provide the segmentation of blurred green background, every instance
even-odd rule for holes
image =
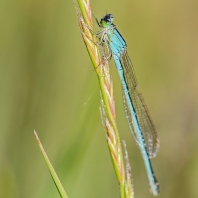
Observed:
[[[0,140],[0,197],[13,198],[50,198],[59,197],[55,187],[34,137],[32,130],[36,129],[49,157],[61,180],[70,198],[89,197],[99,198],[104,197],[119,197],[119,190],[106,143],[104,131],[101,122],[99,111],[100,98],[98,81],[80,34],[74,7],[72,0],[59,1],[33,0],[0,0],[0,7]],[[150,1],[146,0],[92,0],[93,13],[99,18],[107,12],[114,15],[116,25],[128,43],[128,51],[133,62],[139,84],[159,134],[161,143],[159,154],[152,162],[156,174],[161,186],[161,193],[159,197],[164,198],[184,197],[197,198],[198,194],[197,184],[198,178],[198,76],[198,0],[154,0]],[[124,113],[121,95],[121,88],[118,76],[112,60],[111,69],[113,75],[118,128],[122,139],[126,140],[131,166],[136,198],[153,197],[149,192],[146,174],[140,153],[129,131]]]

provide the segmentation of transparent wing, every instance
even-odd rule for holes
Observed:
[[[145,140],[145,142],[150,159],[151,158],[155,157],[158,151],[159,147],[159,141],[157,133],[154,125],[146,105],[142,95],[137,86],[138,84],[135,75],[132,63],[128,55],[126,49],[122,54],[120,60],[123,67],[124,73],[125,78],[128,86],[129,91],[135,111],[137,115],[138,121],[139,124]],[[123,98],[126,116],[127,117],[130,129],[137,143],[138,143],[138,140],[134,131],[133,125],[128,104],[125,99],[125,95],[123,92]]]

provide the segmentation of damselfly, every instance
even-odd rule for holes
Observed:
[[[114,18],[112,14],[106,14],[100,21],[96,20],[100,28],[104,28],[96,34],[99,37],[101,45],[106,45],[107,53],[107,57],[113,56],[116,67],[121,81],[122,87],[123,102],[124,104],[126,116],[130,130],[133,135],[136,142],[140,149],[145,165],[150,187],[151,192],[155,195],[159,194],[160,189],[159,184],[155,176],[151,165],[150,158],[155,157],[158,151],[159,147],[159,141],[157,133],[145,103],[142,95],[138,88],[138,84],[135,75],[132,63],[128,55],[127,50],[127,45],[125,41],[119,32],[114,24],[112,23]]]

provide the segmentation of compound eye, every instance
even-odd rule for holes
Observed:
[[[112,23],[114,19],[113,15],[111,13],[110,15],[110,22]]]

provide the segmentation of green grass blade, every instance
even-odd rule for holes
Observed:
[[[35,130],[34,129],[34,134],[37,141],[40,149],[47,165],[53,180],[57,189],[59,193],[61,198],[68,198],[68,197],[58,177],[53,167],[50,162],[48,157],[43,147]]]

